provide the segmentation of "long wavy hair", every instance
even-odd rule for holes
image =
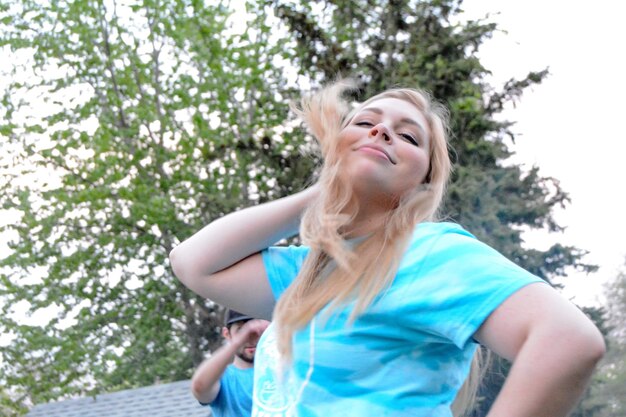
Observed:
[[[278,348],[285,361],[291,361],[293,333],[308,324],[326,305],[329,312],[349,302],[356,302],[350,316],[351,322],[372,303],[375,297],[391,285],[415,227],[421,222],[436,220],[438,210],[445,192],[451,169],[447,138],[447,110],[433,101],[427,93],[416,89],[402,88],[386,90],[352,109],[342,95],[356,86],[352,81],[344,80],[335,83],[301,100],[300,106],[291,106],[319,143],[323,159],[319,180],[320,194],[303,213],[300,230],[302,241],[311,248],[296,279],[280,298],[274,312],[274,320],[277,326]],[[341,153],[337,151],[339,133],[360,109],[375,101],[386,98],[397,98],[418,109],[426,118],[430,133],[430,167],[425,181],[410,192],[398,198],[386,214],[383,225],[354,247],[346,243],[347,227],[358,213],[350,180],[341,174]],[[469,393],[460,393],[456,398],[467,397],[458,408],[464,410],[472,400],[474,389]],[[337,267],[329,267],[332,260]]]

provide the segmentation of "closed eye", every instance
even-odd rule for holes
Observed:
[[[358,126],[366,126],[371,127],[369,126],[374,126],[374,124],[368,121],[360,121],[356,123],[354,123]]]
[[[398,134],[412,144],[416,146],[419,146],[419,143],[412,135],[405,133]]]

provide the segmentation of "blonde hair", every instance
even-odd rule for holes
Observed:
[[[274,320],[277,326],[278,348],[285,361],[291,361],[293,333],[306,326],[327,304],[329,313],[351,301],[355,301],[355,306],[350,315],[351,322],[368,307],[377,295],[390,286],[395,276],[401,259],[416,225],[421,222],[435,220],[451,171],[447,140],[447,114],[444,107],[434,102],[426,92],[407,88],[390,89],[369,99],[352,110],[342,96],[347,91],[354,88],[353,82],[344,80],[331,85],[313,95],[302,99],[299,107],[292,106],[320,144],[323,162],[319,180],[320,190],[319,196],[303,213],[300,230],[301,240],[311,248],[295,281],[279,299],[274,312]],[[340,175],[341,156],[337,149],[339,133],[359,110],[372,102],[384,98],[396,98],[416,107],[426,118],[430,133],[430,168],[425,181],[409,193],[400,197],[389,210],[382,226],[353,248],[349,247],[344,237],[346,227],[357,214],[358,207],[350,206],[352,213],[346,213],[349,203],[353,203],[353,191],[349,180]],[[332,260],[337,267],[325,272]]]

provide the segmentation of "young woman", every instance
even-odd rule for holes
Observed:
[[[385,91],[352,109],[340,98],[349,85],[339,82],[306,99],[297,111],[320,143],[324,162],[318,183],[304,191],[276,201],[235,212],[213,222],[174,249],[170,257],[174,272],[188,288],[221,304],[250,315],[274,320],[259,342],[256,355],[253,416],[451,416],[454,399],[457,416],[468,408],[472,388],[467,383],[471,362],[479,343],[514,363],[506,382],[488,416],[522,417],[565,416],[576,403],[605,348],[599,331],[580,311],[541,280],[515,265],[456,224],[435,221],[437,209],[443,197],[450,169],[443,111],[423,93],[409,88]],[[305,247],[270,247],[278,241],[300,232]]]

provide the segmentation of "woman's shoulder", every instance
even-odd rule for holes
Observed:
[[[262,251],[263,258],[272,262],[283,262],[294,263],[298,265],[302,263],[311,249],[307,246],[301,245],[289,245],[287,246],[273,246]]]
[[[423,240],[438,239],[444,236],[449,236],[451,237],[457,235],[465,236],[473,239],[477,239],[473,235],[462,226],[457,223],[446,221],[442,221],[440,222],[424,222],[420,223],[415,227],[412,238],[412,242]]]
[[[427,257],[436,254],[440,254],[444,256],[457,256],[461,253],[484,254],[489,254],[489,256],[496,256],[500,254],[497,251],[477,238],[460,224],[447,221],[443,222],[424,222],[417,225],[410,240],[405,255],[423,257]]]

